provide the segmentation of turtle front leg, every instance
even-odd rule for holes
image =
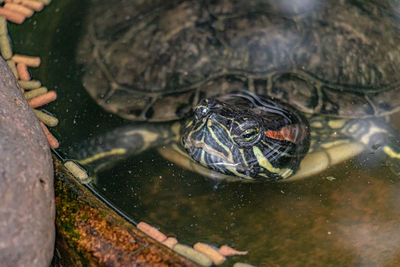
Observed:
[[[181,126],[179,121],[174,123],[139,123],[121,127],[106,133],[84,141],[81,143],[72,145],[68,152],[68,156],[75,160],[80,164],[94,170],[95,173],[103,169],[108,168],[117,162],[130,156],[139,154],[149,149],[175,142],[179,140]]]
[[[315,116],[310,118],[311,136],[311,143],[309,152],[302,161],[299,169],[297,173],[287,180],[293,180],[302,179],[319,173],[337,164],[356,156],[364,151],[372,151],[375,153],[387,155],[387,163],[395,173],[400,174],[400,137],[384,120],[375,118],[367,119],[334,119],[322,116]]]
[[[366,146],[366,148],[375,153],[384,153],[387,157],[386,163],[396,174],[400,174],[400,137],[398,133],[389,125],[385,121],[381,119],[372,118],[370,119],[354,120],[350,120],[348,124],[343,130],[346,134],[354,139],[359,141]]]

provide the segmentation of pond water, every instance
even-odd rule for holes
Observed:
[[[226,265],[239,261],[259,266],[311,266],[315,265],[332,266],[393,266],[400,263],[400,179],[385,164],[384,160],[369,152],[347,161],[305,180],[287,183],[237,183],[217,182],[181,168],[161,157],[156,150],[149,150],[141,154],[125,159],[108,169],[96,174],[93,186],[108,200],[135,221],[145,221],[157,227],[169,236],[175,236],[182,243],[191,245],[200,241],[218,246],[226,244],[240,250],[249,250],[248,255],[231,257]],[[92,100],[81,84],[85,69],[76,62],[76,45],[84,36],[82,20],[90,8],[89,1],[66,0],[56,1],[17,29],[10,27],[15,52],[29,51],[34,55],[41,55],[43,63],[39,69],[33,71],[33,75],[49,88],[57,91],[58,100],[45,108],[59,117],[60,124],[51,131],[61,140],[60,152],[65,154],[70,145],[120,126],[133,123],[105,111]],[[377,6],[371,1],[365,8],[367,12],[391,7],[391,1]],[[398,9],[387,13],[394,16],[400,14]],[[311,5],[313,1],[306,1],[303,6]]]

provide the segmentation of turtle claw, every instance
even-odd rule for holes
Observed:
[[[383,147],[383,151],[388,157],[386,161],[386,165],[389,166],[389,167],[393,173],[399,176],[400,176],[400,151],[396,151],[393,147],[387,145]]]

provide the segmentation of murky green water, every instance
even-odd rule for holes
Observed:
[[[110,169],[98,174],[96,186],[100,192],[134,220],[147,222],[155,226],[168,235],[177,237],[180,242],[191,245],[199,241],[217,245],[227,244],[237,249],[250,251],[248,255],[231,257],[227,265],[236,261],[246,262],[259,266],[316,266],[392,266],[400,263],[400,179],[384,166],[384,161],[378,159],[372,154],[367,153],[303,181],[288,183],[262,184],[219,183],[180,168],[162,158],[156,151],[150,150],[140,155],[127,159]],[[39,69],[33,71],[33,76],[39,79],[48,87],[57,91],[59,98],[55,103],[47,106],[46,110],[56,113],[61,123],[51,131],[61,140],[60,152],[65,152],[69,145],[104,132],[117,126],[130,123],[104,111],[88,96],[81,83],[83,69],[75,61],[76,45],[82,37],[81,20],[88,7],[86,1],[55,1],[43,12],[36,15],[23,26],[10,27],[15,53],[30,51],[32,55],[41,55],[43,64]]]

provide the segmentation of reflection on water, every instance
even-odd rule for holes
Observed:
[[[96,186],[100,192],[136,221],[146,221],[158,227],[166,234],[177,237],[182,243],[191,244],[200,241],[216,245],[227,244],[236,248],[249,251],[248,255],[234,257],[232,261],[246,261],[259,266],[268,265],[362,265],[396,265],[400,263],[399,249],[400,245],[400,189],[399,178],[386,167],[384,160],[368,152],[306,180],[289,183],[259,184],[219,183],[184,170],[161,158],[154,149],[137,156],[128,158],[109,169],[97,174]],[[77,44],[82,38],[82,19],[88,11],[88,1],[69,0],[65,1],[55,1],[46,11],[24,26],[26,33],[35,32],[30,38],[14,35],[16,53],[22,47],[31,48],[36,54],[47,55],[37,77],[51,88],[57,90],[59,100],[47,108],[60,116],[60,124],[55,133],[62,142],[61,152],[67,151],[69,145],[122,125],[131,123],[104,111],[89,97],[82,85],[84,70],[74,62]],[[361,24],[343,26],[339,21],[333,21],[329,38],[341,38],[352,45],[347,50],[337,42],[329,46],[336,51],[322,51],[328,47],[319,47],[317,37],[311,30],[295,58],[320,75],[321,80],[336,79],[337,85],[357,82],[364,85],[370,83],[381,86],[397,86],[399,66],[397,37],[388,38],[399,31],[398,23],[399,13],[396,1],[350,1],[357,7],[364,20],[356,23],[367,23],[371,28],[365,36],[355,29]],[[312,0],[292,1],[286,0],[272,6],[274,12],[280,12],[284,21],[291,16],[301,19],[311,10],[317,10],[325,2]],[[291,47],[296,40],[303,37],[291,23],[290,28],[296,33],[283,40],[280,34],[275,41],[284,41],[282,48]],[[319,65],[315,58],[303,56],[312,50],[331,56]],[[360,48],[360,40],[367,56],[369,65],[362,64],[353,52]],[[352,17],[350,10],[338,10],[336,14],[344,20]],[[36,37],[45,38],[43,47],[34,46]],[[214,9],[214,13],[222,14],[227,11]],[[289,59],[278,63],[293,64]],[[375,47],[381,42],[388,46]],[[388,76],[374,75],[383,72]],[[266,67],[257,64],[255,68]],[[245,7],[252,8],[246,2]]]

